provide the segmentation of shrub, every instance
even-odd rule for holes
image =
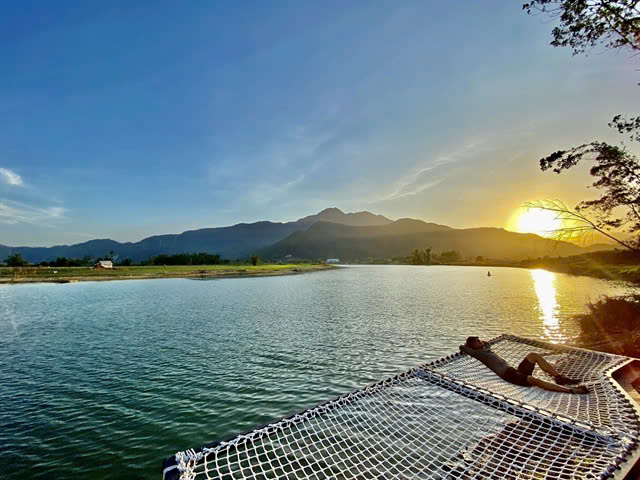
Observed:
[[[593,303],[588,303],[588,312],[574,317],[581,329],[580,340],[587,347],[629,356],[640,357],[640,293],[623,296],[611,297],[606,296]]]

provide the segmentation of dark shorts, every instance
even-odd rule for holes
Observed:
[[[513,384],[526,387],[530,387],[531,386],[528,381],[528,376],[532,375],[532,374],[536,365],[525,358],[519,365],[517,369],[510,366],[504,374],[502,378],[506,381]]]

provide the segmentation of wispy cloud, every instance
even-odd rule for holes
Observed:
[[[291,127],[283,128],[280,133],[262,144],[254,145],[251,151],[239,153],[230,152],[209,167],[209,180],[216,188],[218,195],[224,195],[227,200],[235,198],[239,202],[262,208],[275,202],[282,202],[294,190],[309,180],[310,176],[322,167],[327,157],[327,151],[336,147],[332,144],[336,134],[332,128],[326,128],[312,124],[302,124]]]
[[[404,176],[394,182],[391,191],[378,197],[371,203],[376,203],[398,199],[418,194],[436,186],[444,180],[445,176],[442,171],[443,169],[468,158],[474,154],[485,142],[476,140],[468,143],[460,149],[438,156],[434,159],[430,159]]]
[[[9,169],[0,167],[0,180],[9,185],[14,186],[23,186],[24,184],[23,180],[22,180],[21,176]]]
[[[17,224],[19,223],[50,227],[53,226],[52,222],[63,220],[65,217],[66,209],[58,206],[46,207],[36,207],[19,202],[12,201],[7,199],[0,199],[0,223],[7,224]]]

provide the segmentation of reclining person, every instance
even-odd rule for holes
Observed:
[[[461,351],[481,362],[501,378],[510,383],[525,387],[536,386],[549,391],[579,394],[589,393],[586,386],[571,386],[579,383],[579,380],[569,378],[558,373],[540,354],[530,353],[525,357],[516,369],[511,366],[502,358],[491,350],[487,343],[474,336],[469,336],[465,345],[460,345]],[[555,379],[555,384],[532,376],[536,363],[545,372]]]

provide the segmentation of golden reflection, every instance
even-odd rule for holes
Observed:
[[[530,271],[533,279],[535,292],[537,297],[540,316],[542,321],[546,336],[551,337],[563,337],[559,329],[558,308],[556,297],[556,290],[555,286],[556,276],[554,273],[543,270],[537,269]]]

